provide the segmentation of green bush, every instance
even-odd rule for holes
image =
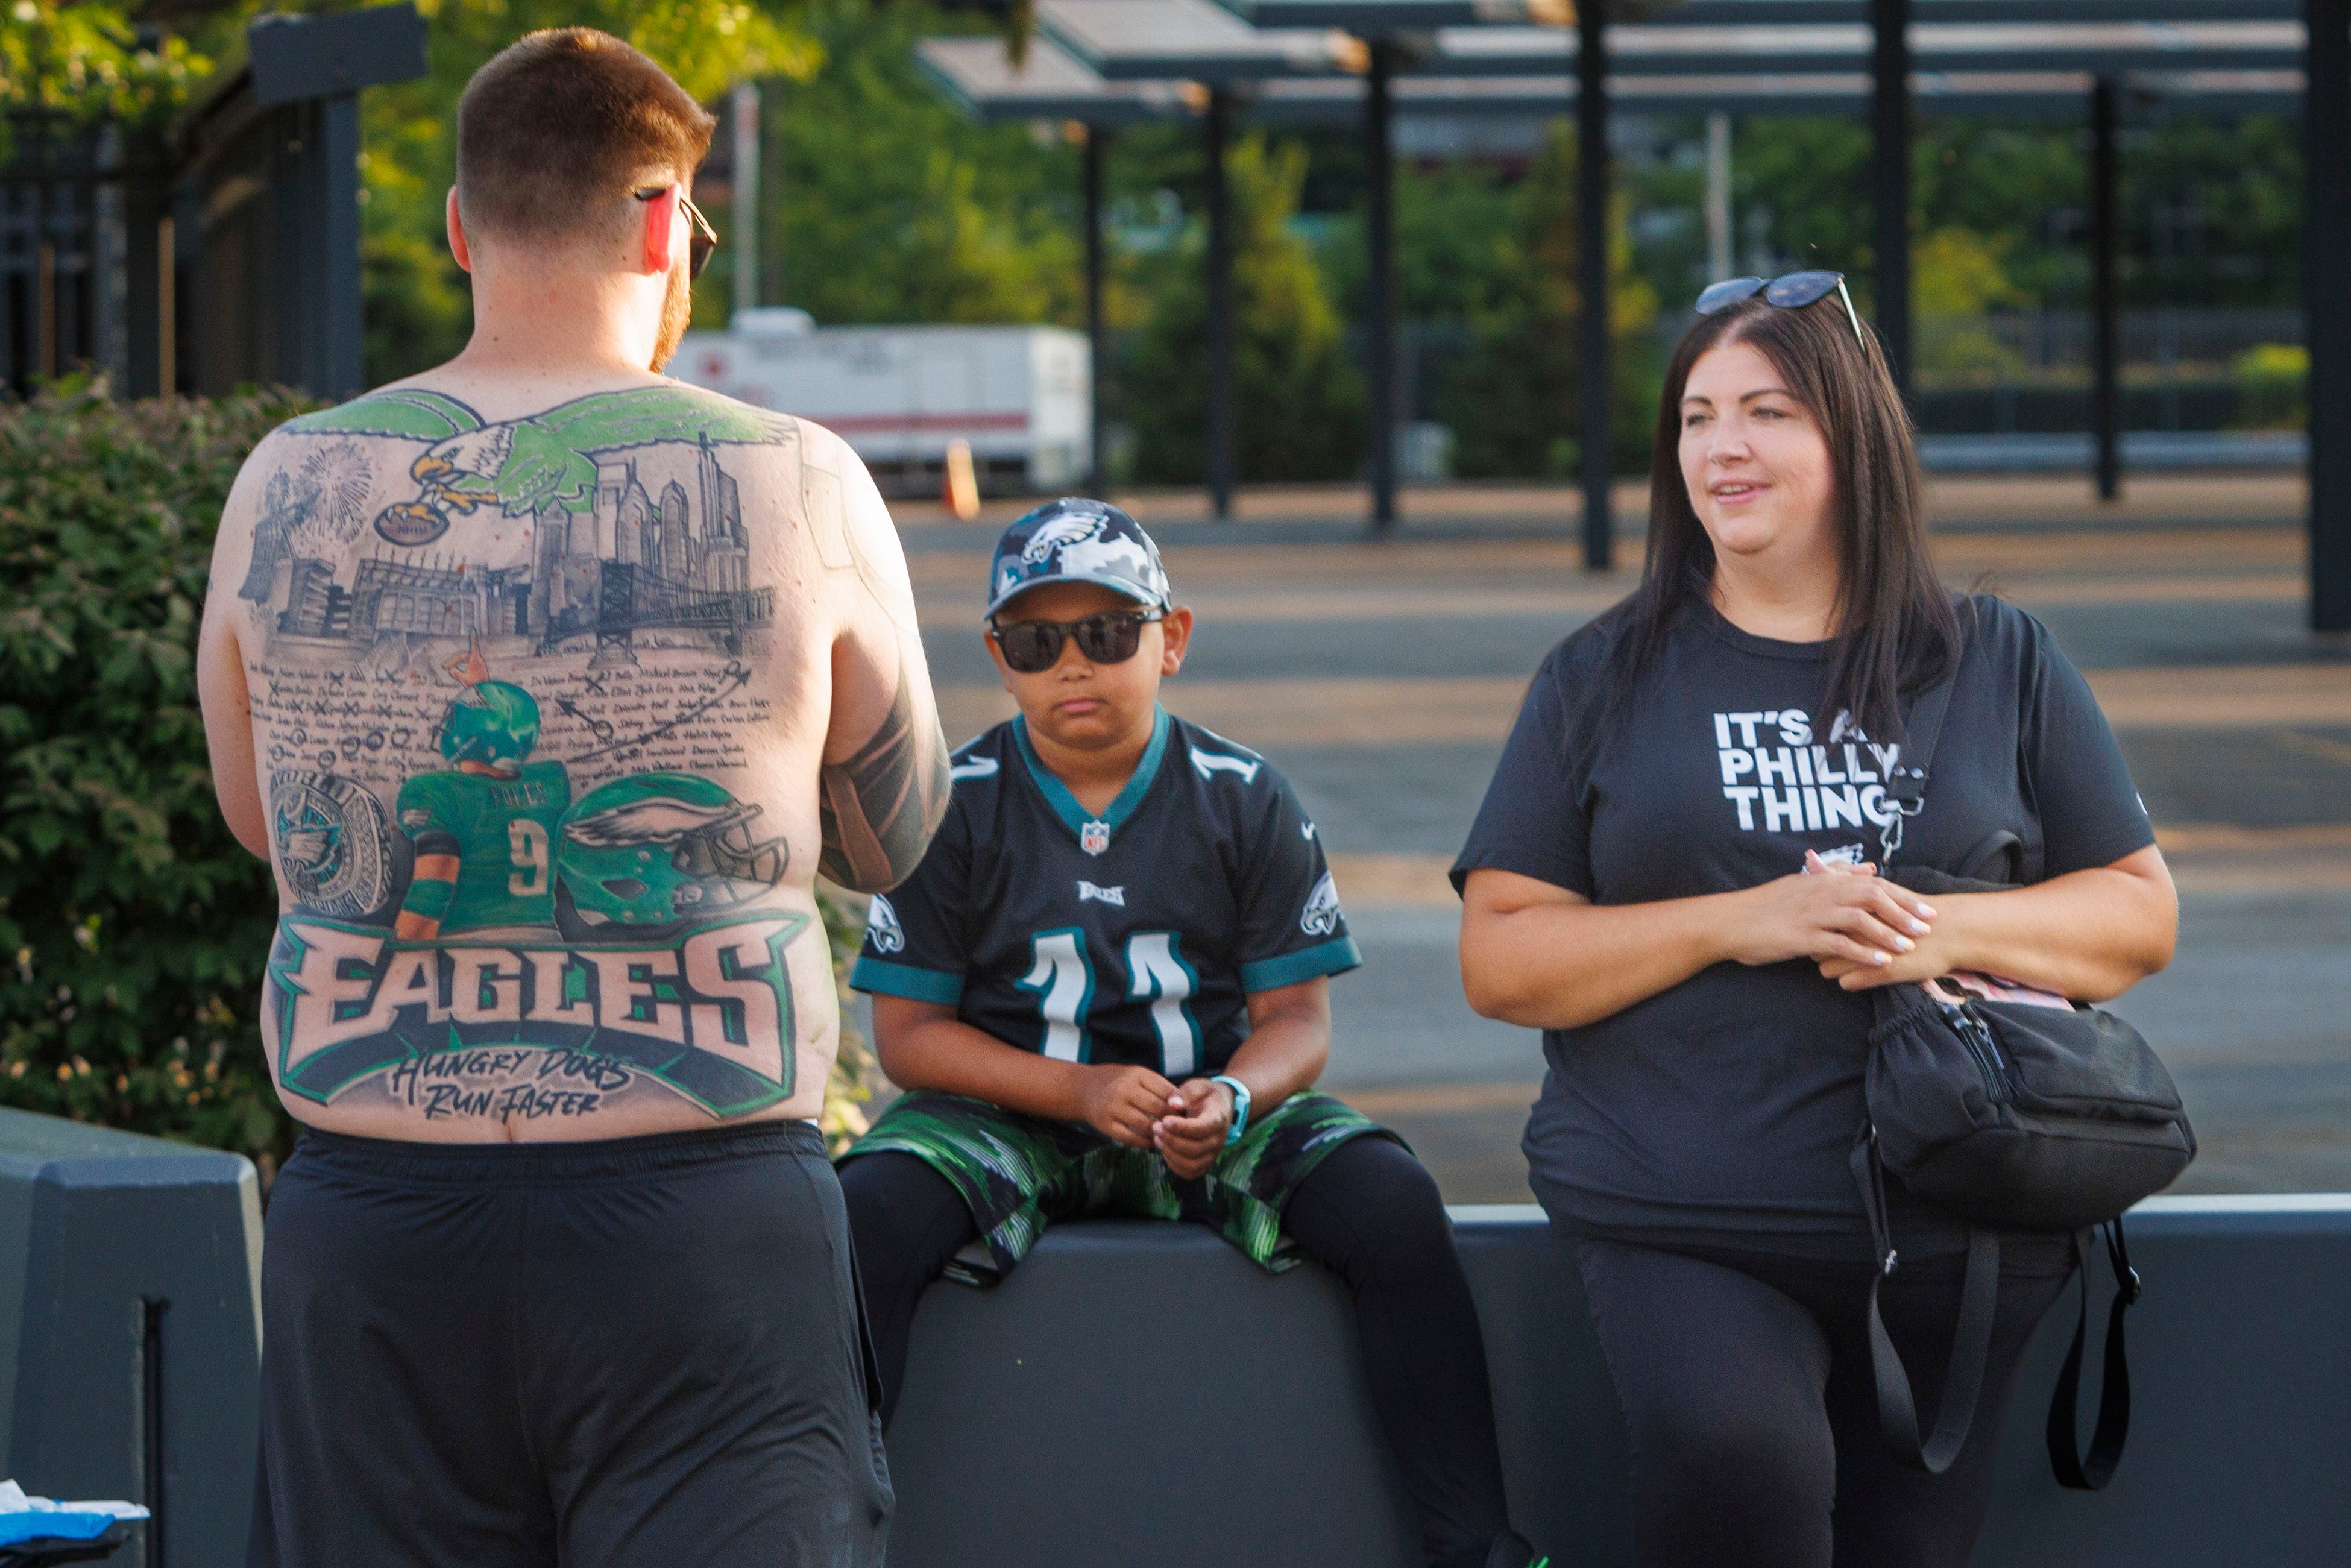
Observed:
[[[196,691],[193,653],[214,528],[239,465],[264,434],[307,405],[283,392],[122,404],[89,382],[63,382],[26,404],[0,405],[0,1103],[246,1153],[270,1173],[290,1145],[293,1126],[278,1104],[259,1045],[256,1001],[277,913],[271,874],[234,840],[215,807]],[[859,1128],[871,1057],[847,1038],[823,1120],[836,1139]],[[853,950],[856,912],[828,894],[824,911],[836,954]]]
[[[1353,473],[1361,456],[1366,416],[1363,381],[1345,353],[1344,329],[1310,245],[1290,230],[1308,170],[1305,148],[1251,134],[1233,148],[1227,161],[1232,234],[1231,316],[1236,462],[1240,481],[1253,483],[1343,478]],[[1135,438],[1134,477],[1145,484],[1199,484],[1206,469],[1206,341],[1205,227],[1193,227],[1155,281],[1154,308],[1120,388]]]
[[[276,912],[270,874],[235,841],[214,804],[192,658],[214,528],[243,457],[268,430],[303,407],[283,394],[121,404],[92,385],[69,383],[0,414],[0,1100],[18,1107],[188,1139],[273,1161],[290,1140],[257,1044],[256,999]]]
[[[2291,430],[2308,425],[2308,396],[2309,352],[2299,344],[2268,343],[2250,348],[2237,356],[2231,367],[2241,393],[2237,426],[2255,430]]]
[[[1509,229],[1495,237],[1497,281],[1468,311],[1468,347],[1432,378],[1426,396],[1431,415],[1457,433],[1456,472],[1465,478],[1574,478],[1582,452],[1580,349],[1583,314],[1574,189],[1577,152],[1573,123],[1555,120],[1528,175],[1510,193]],[[1610,444],[1614,468],[1620,476],[1646,472],[1663,370],[1656,289],[1633,270],[1629,195],[1621,192],[1613,206],[1608,237],[1610,333],[1614,345]]]

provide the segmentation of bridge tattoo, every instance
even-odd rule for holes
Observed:
[[[876,733],[849,758],[822,769],[820,800],[822,847],[819,868],[837,883],[867,892],[884,891],[911,875],[923,855],[946,804],[951,782],[946,747],[935,735],[925,735],[918,727],[913,694],[902,673],[891,708]]]
[[[686,388],[659,387],[588,396],[525,419],[489,423],[455,398],[415,389],[378,392],[285,426],[241,585],[254,718],[265,758],[273,852],[295,904],[281,921],[266,981],[283,1087],[321,1103],[364,1090],[425,1116],[507,1121],[587,1115],[631,1093],[671,1093],[720,1118],[778,1103],[794,1091],[793,997],[784,952],[810,922],[778,900],[789,844],[721,781],[750,772],[749,739],[775,719],[750,677],[771,641],[773,591],[752,584],[751,540],[731,462],[750,444],[799,455],[798,423]]]

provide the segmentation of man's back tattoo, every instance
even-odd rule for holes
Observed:
[[[778,894],[792,859],[785,832],[750,799],[759,731],[776,721],[759,677],[788,609],[759,581],[736,472],[754,444],[798,459],[799,423],[686,389],[661,387],[590,395],[528,418],[488,423],[455,398],[415,389],[376,393],[285,426],[282,465],[266,480],[249,569],[235,590],[248,612],[245,649],[274,854],[296,902],[282,918],[266,980],[284,1088],[320,1104],[367,1084],[425,1116],[507,1120],[582,1115],[653,1085],[719,1117],[779,1103],[794,1091],[793,998],[785,953],[810,918]],[[857,869],[894,868],[909,847],[883,796],[907,793],[904,712],[845,770],[862,804]]]

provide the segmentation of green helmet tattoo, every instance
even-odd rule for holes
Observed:
[[[789,852],[783,838],[755,839],[749,824],[761,809],[737,800],[724,787],[693,775],[651,771],[609,781],[582,796],[564,817],[556,862],[556,922],[566,939],[578,941],[663,939],[762,896],[781,879]]]
[[[439,743],[441,753],[453,763],[469,761],[493,766],[517,763],[536,747],[539,730],[539,710],[534,698],[522,687],[503,682],[483,681],[466,687],[452,701],[443,724]]]

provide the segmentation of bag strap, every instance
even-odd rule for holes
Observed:
[[[2046,1445],[2059,1485],[2074,1490],[2099,1490],[2113,1478],[2126,1440],[2130,1419],[2130,1389],[2125,1335],[2126,1313],[2143,1293],[2140,1280],[2129,1263],[2120,1218],[2105,1225],[2106,1250],[2117,1288],[2109,1311],[2099,1412],[2087,1457],[2079,1456],[2076,1428],[2076,1410],[2088,1320],[2089,1272],[2084,1232],[2073,1237],[2073,1251],[2080,1281],[2080,1302],[2073,1341],[2057,1383],[2046,1427]]]
[[[1885,1324],[1880,1309],[1880,1288],[1899,1264],[1888,1228],[1882,1166],[1877,1158],[1875,1126],[1871,1124],[1855,1144],[1851,1158],[1879,1260],[1869,1291],[1867,1326],[1882,1433],[1897,1458],[1938,1476],[1949,1469],[1966,1442],[1980,1402],[1998,1306],[2001,1242],[1997,1232],[1971,1225],[1961,1300],[1939,1405],[1931,1434],[1922,1440],[1916,1399],[1897,1350]]]
[[[1966,648],[1963,642],[1955,647],[1950,668],[1917,699],[1908,716],[1898,760],[1886,781],[1886,800],[1894,809],[1881,828],[1881,871],[1891,863],[1903,841],[1905,821],[1920,812],[1937,746]]]

